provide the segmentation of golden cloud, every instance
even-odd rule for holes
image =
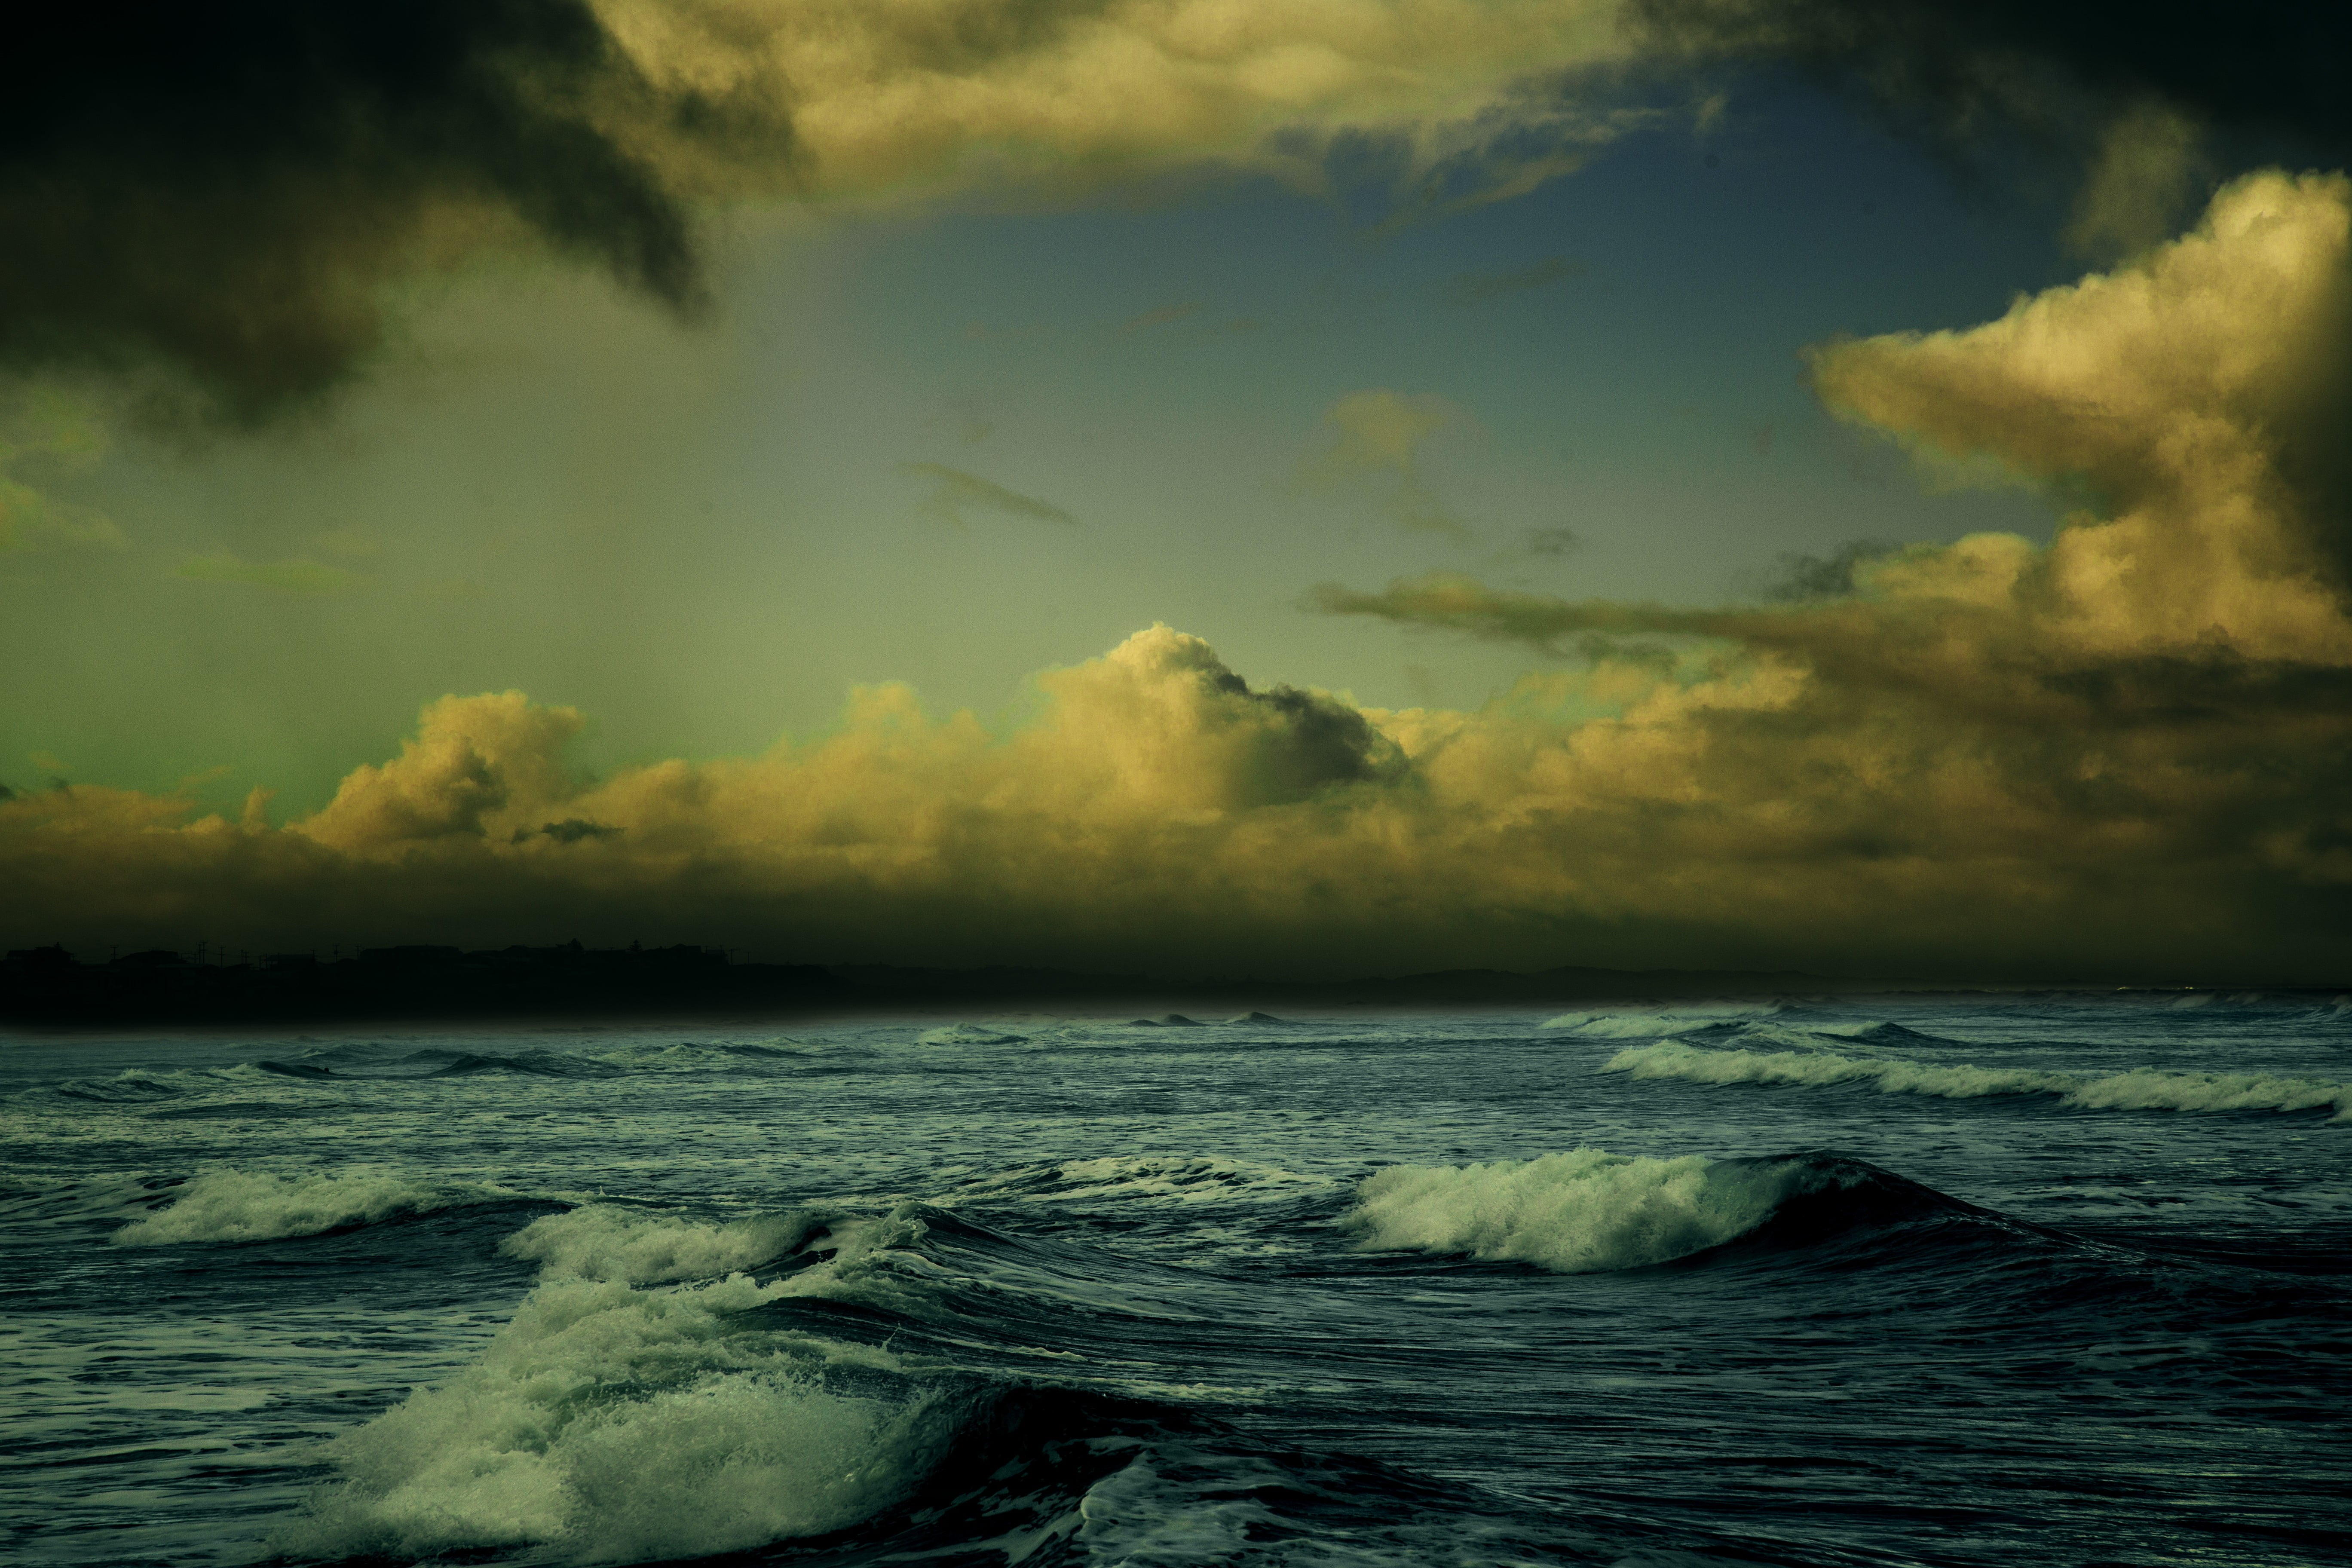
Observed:
[[[1322,448],[1300,466],[1301,478],[1319,488],[1345,490],[1367,487],[1382,510],[1406,527],[1461,536],[1470,531],[1424,484],[1419,454],[1431,437],[1460,418],[1456,410],[1443,398],[1426,395],[1408,395],[1383,387],[1350,394],[1333,402],[1321,419],[1328,438]]]
[[[652,97],[614,97],[606,111],[611,132],[687,188],[730,197],[752,184],[782,193],[849,195],[933,186],[979,174],[1066,177],[1087,169],[1215,159],[1313,177],[1302,153],[1345,131],[1404,135],[1419,176],[1462,158],[1494,161],[1505,132],[1549,133],[1549,144],[1597,145],[1620,132],[1621,116],[1577,110],[1528,86],[1535,78],[1625,59],[1613,0],[1057,0],[1043,5],[961,0],[594,0],[594,8]],[[1486,171],[1486,186],[1522,178],[1521,165],[1558,159],[1549,146]],[[695,121],[640,110],[684,101],[708,108]],[[793,158],[776,157],[787,125]]]
[[[436,701],[398,758],[353,772],[326,808],[280,827],[194,815],[183,802],[81,785],[0,800],[0,927],[15,941],[314,942],[709,940],[808,960],[1028,963],[1168,973],[1347,974],[1463,966],[1772,967],[1956,979],[2338,981],[2352,921],[2352,617],[2346,613],[2345,386],[2331,357],[2352,308],[2352,184],[2272,174],[2223,190],[2197,230],[2125,268],[2030,300],[1974,331],[1845,342],[1813,356],[1815,384],[1834,409],[1904,440],[1925,462],[2004,472],[2095,503],[2070,513],[2046,548],[2008,534],[1841,558],[1845,593],[1761,606],[1692,609],[1507,594],[1457,577],[1320,592],[1321,607],[1579,656],[1475,711],[1368,710],[1327,692],[1252,689],[1196,638],[1155,626],[1099,658],[1038,676],[1034,717],[1002,735],[963,713],[935,719],[901,686],[860,691],[835,734],[752,758],[656,763],[592,781],[565,761],[581,716],[510,693]]]

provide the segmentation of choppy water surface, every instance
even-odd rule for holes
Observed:
[[[1038,1018],[715,1027],[0,1040],[6,1187],[0,1194],[0,1514],[28,1564],[765,1561],[818,1563],[2309,1563],[2352,1558],[2352,1010],[2317,1000],[1924,1000],[1183,1023]]]

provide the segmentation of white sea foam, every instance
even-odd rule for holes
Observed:
[[[2301,1110],[2334,1106],[2336,1121],[2352,1121],[2352,1086],[2270,1075],[2168,1071],[2147,1068],[2114,1076],[2027,1068],[1985,1068],[1963,1064],[1942,1066],[1881,1058],[1862,1060],[1824,1051],[1756,1051],[1707,1049],[1670,1042],[1620,1050],[1601,1070],[1629,1073],[1637,1079],[1675,1079],[1716,1085],[1741,1083],[1811,1086],[1871,1080],[1884,1092],[1967,1099],[1993,1095],[2040,1093],[2059,1095],[2066,1104],[2089,1109],[2171,1110],[2187,1111]]]
[[[703,1286],[645,1289],[622,1282],[564,1279],[541,1282],[472,1365],[326,1446],[342,1477],[271,1541],[274,1549],[296,1556],[419,1555],[469,1549],[535,1546],[539,1559],[586,1563],[702,1556],[846,1527],[887,1505],[930,1467],[952,1430],[920,1399],[899,1405],[827,1391],[808,1340],[745,1329],[739,1315],[790,1291],[790,1279],[764,1288],[740,1274]]]
[[[1668,1160],[1618,1156],[1597,1149],[1582,1148],[1522,1162],[1458,1166],[1393,1166],[1362,1182],[1358,1204],[1340,1222],[1360,1233],[1365,1249],[1465,1254],[1485,1260],[1520,1260],[1565,1273],[1612,1270],[1665,1262],[1728,1241],[1764,1222],[1779,1203],[1813,1178],[1801,1163],[1716,1163],[1695,1155]]]
[[[401,1214],[427,1212],[488,1197],[509,1195],[503,1189],[478,1185],[423,1183],[393,1173],[361,1171],[300,1173],[284,1175],[228,1170],[201,1173],[175,1190],[170,1206],[114,1231],[110,1240],[124,1247],[267,1240],[305,1236],[378,1221]]]
[[[1610,1009],[1569,1013],[1546,1020],[1542,1026],[1601,1038],[1655,1038],[1683,1034],[1716,1026],[1769,1018],[1787,1011],[1785,1005],[1773,1002],[1696,1002],[1640,1010]]]
[[[604,1205],[592,1205],[538,1218],[499,1244],[502,1252],[541,1264],[542,1275],[644,1284],[716,1278],[751,1268],[795,1251],[824,1224],[809,1211],[797,1210],[730,1222],[703,1220]]]

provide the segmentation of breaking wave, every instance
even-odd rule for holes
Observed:
[[[520,1195],[493,1186],[421,1183],[394,1174],[360,1172],[277,1174],[225,1170],[200,1174],[170,1192],[170,1205],[115,1230],[110,1238],[118,1246],[155,1246],[262,1241],[315,1235],[374,1223],[397,1215],[421,1214],[466,1204]]]
[[[1870,1184],[1882,1176],[1857,1162],[1802,1158],[1715,1161],[1694,1155],[1664,1160],[1615,1155],[1598,1149],[1585,1148],[1520,1162],[1451,1166],[1399,1165],[1380,1172],[1360,1184],[1358,1204],[1340,1219],[1367,1250],[1413,1250],[1495,1261],[1521,1261],[1564,1273],[1611,1271],[1664,1263],[1717,1247],[1759,1228],[1792,1197]]]
[[[2171,1071],[2150,1068],[2105,1075],[2032,1068],[1987,1068],[1966,1065],[1935,1065],[1898,1059],[1850,1058],[1822,1050],[1759,1051],[1710,1049],[1671,1041],[1621,1050],[1600,1070],[1628,1073],[1638,1079],[1678,1079],[1700,1083],[1817,1086],[1869,1081],[1884,1091],[1957,1099],[2033,1093],[2057,1095],[2064,1104],[2080,1108],[2217,1111],[2335,1110],[2334,1121],[2352,1121],[2352,1086],[2257,1073]]]
[[[903,1400],[833,1391],[802,1340],[745,1332],[734,1320],[780,1292],[739,1274],[701,1286],[645,1291],[625,1282],[564,1279],[540,1284],[473,1364],[326,1446],[342,1477],[272,1541],[279,1552],[331,1558],[423,1554],[532,1544],[569,1563],[626,1563],[719,1553],[840,1529],[871,1516],[919,1481],[953,1434],[919,1396]]]

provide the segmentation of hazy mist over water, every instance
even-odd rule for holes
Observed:
[[[2323,1563],[2352,1556],[2352,1008],[2323,998],[2131,995],[1777,1003],[1277,1017],[993,1017],[737,1026],[367,1030],[1,1039],[2,1512],[24,1563],[917,1562],[952,1564]]]

